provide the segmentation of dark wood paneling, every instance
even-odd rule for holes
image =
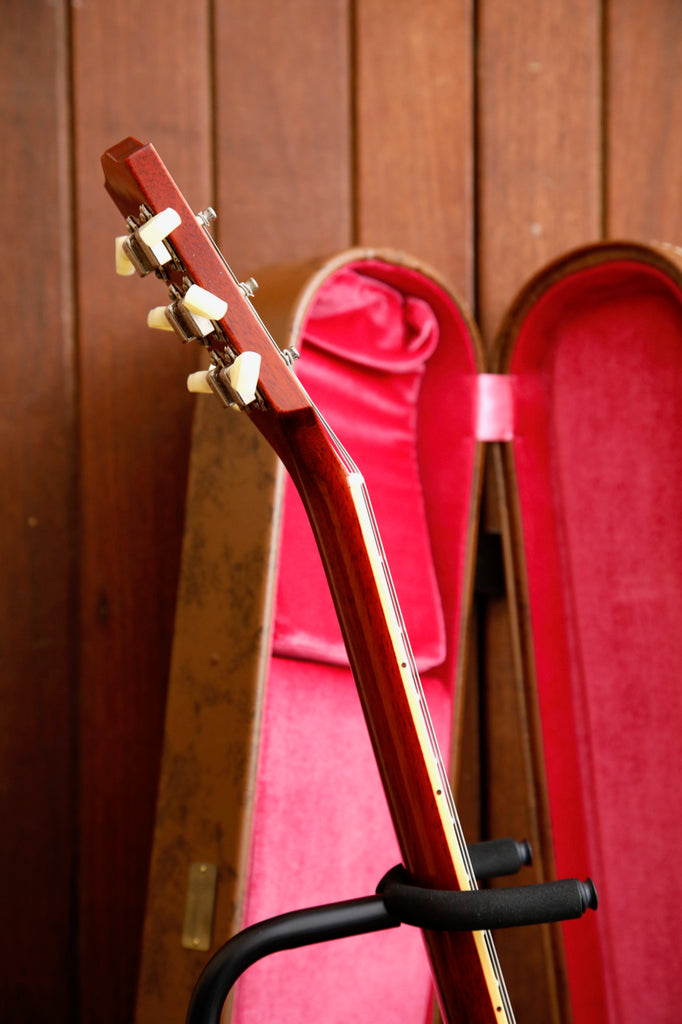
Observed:
[[[66,3],[42,4],[14,0],[3,5],[3,25],[0,37],[0,116],[3,152],[0,167],[4,243],[2,369],[0,380],[0,463],[2,467],[2,528],[0,535],[0,802],[3,836],[0,846],[3,927],[0,942],[0,1020],[9,1021],[74,1020],[76,971],[71,889],[74,873],[73,705],[76,518],[74,372],[72,337],[71,240],[68,147],[68,44]]]
[[[388,5],[382,0],[358,0],[356,7],[356,205],[357,241],[362,245],[391,246],[415,254],[439,269],[466,301],[473,301],[473,21],[471,0],[449,3],[433,0],[417,3],[405,0]]]
[[[183,380],[196,361],[196,352],[182,348],[175,336],[146,329],[146,310],[165,301],[166,292],[156,281],[114,277],[112,238],[124,230],[123,222],[103,189],[99,157],[103,150],[129,134],[154,142],[198,209],[211,201],[209,39],[208,5],[204,1],[171,6],[159,0],[141,6],[128,0],[75,6],[73,20],[81,407],[81,614],[80,943],[83,1021],[129,1021],[132,1016],[151,837],[180,548],[192,405]]]
[[[599,0],[548,4],[535,0],[516,5],[484,1],[478,8],[477,185],[478,219],[478,318],[489,346],[506,307],[522,284],[547,261],[573,245],[599,237],[602,223],[601,80],[601,16]],[[509,835],[530,838],[539,854],[537,814],[532,799],[533,781],[523,693],[515,666],[510,620],[505,599],[492,599],[482,620],[483,647],[486,652],[481,679],[486,710],[483,741],[487,751],[485,772],[487,826],[490,837]],[[518,1020],[557,1021],[565,1011],[560,964],[554,965],[552,934],[547,927],[499,932],[495,939]],[[487,480],[485,527],[496,531],[500,525],[492,479]],[[535,868],[524,873],[524,882],[540,880],[544,869],[537,856]]]
[[[239,275],[262,265],[306,259],[347,247],[351,242],[350,133],[349,81],[350,77],[348,0],[328,0],[323,4],[310,0],[293,4],[275,4],[265,0],[217,0],[215,30],[215,98],[217,195],[220,218],[216,231],[225,256]]]

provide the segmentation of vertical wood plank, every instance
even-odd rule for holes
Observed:
[[[682,61],[682,7],[674,0],[665,0],[647,7],[633,0],[607,4],[606,37],[606,90],[608,118],[606,128],[607,178],[607,233],[613,237],[666,241],[679,245],[682,241],[682,191],[679,186],[679,169],[682,158],[682,142],[678,128],[682,114],[682,82],[679,72]]]
[[[489,344],[507,305],[527,278],[551,258],[568,248],[600,237],[602,224],[601,169],[601,16],[599,0],[547,3],[529,0],[520,5],[483,0],[479,6],[478,45],[478,160],[479,252],[478,285],[479,317],[484,336]]]
[[[602,229],[601,76],[601,13],[599,0],[547,4],[534,0],[518,4],[482,0],[477,11],[478,263],[477,274],[478,314],[485,342],[490,345],[504,311],[520,286],[547,261],[570,247],[599,237]],[[538,822],[532,799],[532,772],[522,694],[514,674],[511,628],[504,600],[491,600],[483,627],[487,656],[484,668],[487,813],[489,836],[511,835],[536,837]],[[495,937],[517,1019],[557,1021],[566,1013],[559,963],[555,967],[552,934],[547,927],[504,931]],[[486,491],[487,526],[496,530],[495,495],[488,479]],[[535,881],[535,867],[525,880]]]
[[[80,921],[83,1019],[103,1024],[132,1018],[150,846],[181,537],[192,404],[184,386],[185,375],[194,365],[196,354],[172,336],[147,330],[146,311],[166,298],[156,279],[115,278],[112,260],[113,235],[122,233],[123,221],[103,189],[99,157],[103,150],[129,134],[154,143],[197,209],[212,201],[210,174],[209,30],[206,0],[171,6],[159,0],[140,6],[129,0],[115,0],[107,4],[78,4],[73,11],[80,365],[81,383],[81,623]]]
[[[328,0],[323,4],[305,0],[294,5],[274,4],[266,0],[217,0],[215,7],[215,71],[217,188],[219,211],[218,238],[228,261],[241,273],[261,265],[301,260],[330,253],[350,245],[352,220],[350,167],[349,32],[348,0]]]
[[[357,240],[363,245],[390,246],[407,251],[438,268],[465,301],[473,302],[473,20],[471,0],[458,0],[454,3],[431,0],[415,3],[410,0],[356,0],[356,140]]]
[[[2,467],[2,529],[0,533],[0,805],[3,827],[0,857],[2,908],[0,1015],[3,1020],[73,1020],[76,1012],[75,936],[71,888],[75,865],[73,769],[74,747],[76,476],[70,202],[68,148],[68,51],[67,4],[10,1],[3,5],[3,26],[0,35],[0,122],[3,127],[3,154],[0,166],[4,242],[2,372],[0,379],[0,463]]]

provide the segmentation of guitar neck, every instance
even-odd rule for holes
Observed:
[[[226,403],[242,407],[284,462],[301,496],[311,522],[338,615],[404,863],[416,882],[434,888],[461,890],[475,888],[475,880],[378,533],[362,477],[318,413],[252,307],[247,285],[239,284],[207,232],[201,217],[196,218],[153,147],[128,138],[107,151],[102,158],[107,188],[128,223],[128,235],[120,240],[121,273],[156,274],[168,287],[171,305],[151,311],[149,325],[175,328],[183,340],[199,339],[211,354],[212,366],[203,383]],[[443,1015],[448,1024],[513,1024],[513,1014],[489,933],[480,932],[427,932],[425,936]]]
[[[304,503],[319,549],[338,616],[404,864],[417,883],[435,888],[461,890],[477,887],[455,807],[369,499],[362,476],[312,405],[278,418],[275,429],[265,413],[255,410],[248,413],[282,458]],[[425,936],[442,1010],[447,1022],[513,1022],[514,1017],[489,933],[426,932]]]

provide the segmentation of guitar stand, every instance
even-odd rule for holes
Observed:
[[[377,895],[286,913],[246,928],[223,945],[207,964],[198,980],[191,998],[185,1024],[219,1024],[222,1010],[229,991],[244,971],[254,963],[272,953],[341,938],[398,927],[403,923],[430,930],[465,931],[494,929],[567,920],[580,917],[588,909],[597,909],[597,894],[593,882],[574,879],[494,890],[442,891],[419,887],[411,882],[405,869],[400,865],[388,871],[377,887]],[[474,872],[478,880],[516,873],[532,860],[530,844],[510,839],[501,839],[470,845],[468,850]]]

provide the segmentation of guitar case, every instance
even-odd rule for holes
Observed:
[[[600,244],[570,254],[542,271],[519,295],[503,325],[488,367],[473,319],[434,271],[399,253],[353,249],[317,266],[274,268],[261,274],[258,309],[279,344],[298,349],[297,375],[365,476],[441,748],[452,757],[454,783],[468,778],[461,761],[472,719],[466,688],[467,665],[488,655],[476,645],[471,623],[483,462],[487,456],[506,566],[514,721],[532,761],[532,779],[490,773],[485,782],[501,798],[522,799],[529,809],[536,864],[520,881],[593,876],[601,896],[601,909],[577,922],[519,931],[517,945],[541,949],[542,976],[507,977],[512,1001],[533,995],[537,1019],[567,1022],[668,1021],[682,996],[673,920],[681,895],[675,853],[682,851],[682,827],[674,807],[682,710],[677,679],[682,662],[680,542],[671,528],[682,496],[682,404],[675,377],[682,365],[682,280],[671,252],[634,244]],[[183,1021],[191,990],[205,962],[232,933],[259,920],[291,910],[369,894],[399,855],[327,586],[299,499],[251,422],[207,399],[197,406],[163,754],[136,1012],[136,1024]],[[362,1019],[388,1024],[431,1019],[430,974],[418,931],[407,927],[279,954],[252,967],[237,985],[223,1016],[234,1024]]]

